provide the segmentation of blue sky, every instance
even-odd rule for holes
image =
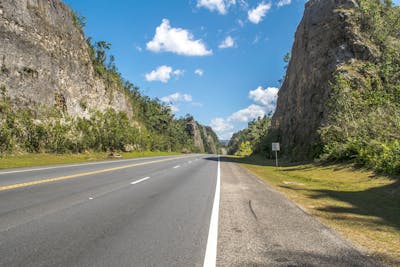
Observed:
[[[176,0],[172,1],[158,0],[135,1],[119,0],[63,0],[87,20],[86,35],[97,41],[104,40],[113,44],[110,53],[115,56],[117,66],[123,77],[140,87],[142,92],[151,97],[158,97],[171,105],[177,117],[190,113],[202,124],[211,125],[221,139],[229,139],[232,133],[247,126],[249,120],[274,110],[279,79],[284,75],[283,55],[291,50],[295,31],[302,16],[306,0]]]

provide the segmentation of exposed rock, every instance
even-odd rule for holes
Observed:
[[[203,140],[200,132],[198,123],[196,121],[192,120],[188,120],[186,126],[186,131],[193,140],[193,143],[196,148],[198,148],[199,152],[205,152]]]
[[[0,86],[3,86],[12,101],[28,105],[34,103],[57,107],[73,116],[87,116],[90,109],[104,110],[110,108],[119,111],[124,111],[130,114],[131,109],[124,93],[118,88],[108,88],[103,81],[95,75],[91,62],[88,45],[82,32],[76,27],[73,13],[70,8],[58,0],[9,0],[0,2]]]
[[[122,155],[121,155],[117,153],[112,152],[108,154],[107,157],[108,158],[116,159],[120,159],[123,158]]]
[[[368,60],[373,61],[379,50],[362,37],[355,19],[355,13],[359,7],[355,0],[311,0],[306,3],[304,15],[295,35],[295,40],[291,54],[291,58],[284,83],[278,94],[277,108],[272,120],[272,128],[278,133],[284,153],[294,159],[304,159],[312,157],[317,150],[320,143],[318,130],[327,118],[329,111],[327,104],[331,92],[330,84],[336,71],[343,65],[356,60]]]
[[[193,140],[194,145],[200,153],[204,153],[217,154],[218,152],[218,145],[219,141],[216,135],[210,127],[201,125],[197,122],[191,117],[188,117],[186,124],[186,131]]]

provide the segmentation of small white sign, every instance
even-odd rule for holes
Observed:
[[[272,143],[272,151],[280,151],[280,143]]]

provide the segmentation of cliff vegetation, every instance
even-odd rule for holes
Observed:
[[[114,56],[108,54],[111,44],[105,41],[95,41],[84,36],[85,18],[76,14],[67,6],[58,0],[39,0],[35,2],[23,0],[4,2],[0,7],[0,67],[0,154],[45,152],[50,153],[80,153],[88,151],[168,151],[218,153],[218,140],[211,128],[200,125],[191,117],[176,119],[169,106],[157,99],[152,99],[141,93],[139,88],[123,78],[116,65]],[[188,125],[197,125],[191,133]]]
[[[392,1],[381,1],[359,0],[359,11],[352,20],[359,25],[359,29],[365,39],[370,41],[369,45],[375,47],[378,52],[373,60],[356,60],[339,68],[335,74],[335,78],[332,84],[332,96],[329,102],[330,112],[327,122],[320,130],[323,147],[323,159],[334,160],[353,160],[362,165],[390,174],[400,173],[400,30],[400,7],[392,7]]]
[[[229,145],[229,153],[237,155],[255,153],[270,154],[271,142],[281,142],[283,155],[287,160],[298,161],[317,159],[327,161],[349,161],[388,174],[400,174],[400,30],[400,7],[393,6],[392,1],[368,0],[351,1],[351,0],[331,1],[310,0],[306,5],[305,14],[296,34],[296,38],[285,80],[279,93],[277,109],[270,123],[261,123],[262,118],[250,123],[248,128],[233,135]],[[318,32],[326,41],[319,39]],[[261,125],[259,129],[254,125]]]

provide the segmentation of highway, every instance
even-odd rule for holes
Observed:
[[[215,256],[216,243],[208,249],[209,230],[217,232],[209,228],[216,190],[219,164],[217,156],[201,155],[162,157],[112,161],[49,167],[0,171],[0,266],[203,266],[207,249],[209,255]]]
[[[198,154],[109,161],[0,171],[0,265],[5,267],[22,266],[176,266],[233,267],[254,266],[354,266],[367,267],[381,266],[353,244],[321,223],[278,192],[252,174],[227,158],[209,155]]]

